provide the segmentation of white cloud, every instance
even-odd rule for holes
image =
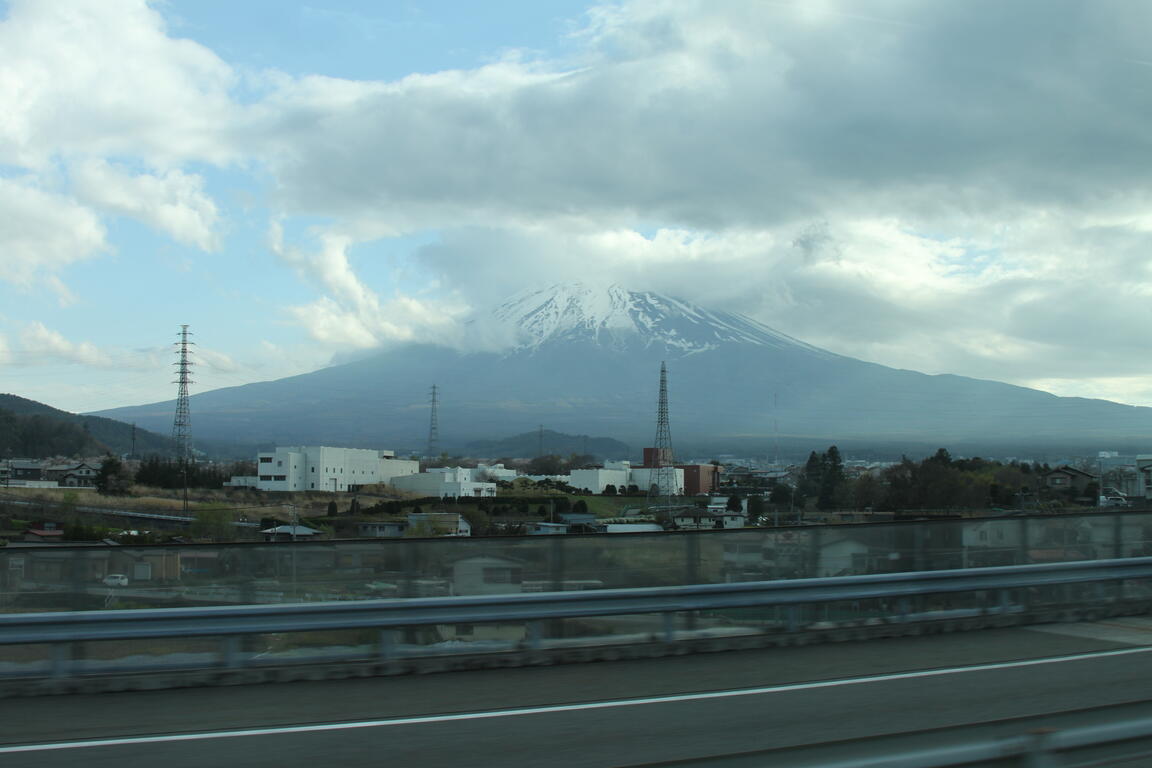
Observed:
[[[239,372],[243,367],[227,354],[218,350],[198,345],[192,352],[192,358],[196,366],[213,372],[229,374]]]
[[[57,331],[49,328],[40,322],[32,322],[24,328],[21,338],[21,354],[29,363],[41,365],[54,362],[73,363],[95,368],[142,371],[155,369],[164,364],[158,354],[145,352],[129,352],[125,350],[102,348],[90,342],[84,341],[77,342],[69,340]]]
[[[134,216],[188,244],[207,250],[217,248],[217,206],[204,194],[202,177],[173,167],[186,161],[228,162],[239,156],[228,134],[236,129],[240,112],[228,95],[236,77],[230,68],[209,50],[193,42],[168,37],[162,15],[142,0],[62,0],[50,3],[13,0],[0,24],[0,161],[9,168],[8,177],[0,177],[0,256],[5,266],[0,279],[25,287],[44,284],[68,304],[73,289],[61,276],[69,265],[111,249],[97,210]],[[71,172],[75,187],[68,191],[63,180]],[[143,166],[148,172],[128,173],[128,166]]]
[[[43,280],[65,299],[68,291],[55,277],[55,273],[72,263],[90,258],[108,248],[105,230],[97,215],[66,197],[42,189],[26,181],[0,177],[0,266],[0,279],[25,288]]]
[[[368,348],[389,342],[414,340],[421,336],[425,340],[443,339],[463,311],[462,307],[445,300],[428,300],[396,292],[385,302],[356,276],[347,254],[355,241],[350,235],[332,230],[314,233],[319,247],[313,250],[305,250],[285,243],[280,223],[273,223],[269,233],[269,245],[276,254],[323,294],[319,299],[305,305],[290,307],[289,312],[316,340],[335,347]]]
[[[646,221],[709,229],[776,225],[796,218],[890,216],[938,220],[962,211],[970,218],[1011,216],[1021,206],[1080,205],[1100,209],[1138,192],[1147,203],[1150,183],[1131,160],[1143,154],[1143,71],[1117,59],[1125,46],[1140,46],[1106,3],[1053,13],[1023,2],[972,13],[962,4],[828,2],[817,13],[803,5],[748,1],[722,4],[632,2],[599,16],[587,39],[585,62],[503,61],[473,70],[414,76],[388,85],[309,78],[282,81],[265,119],[285,206],[296,211],[371,218],[399,229],[498,220],[555,222],[575,217],[625,225]],[[1101,33],[1088,41],[1081,32],[1085,26]]]
[[[167,164],[193,158],[223,163],[235,156],[227,137],[235,122],[236,109],[228,96],[236,78],[230,67],[208,49],[193,42],[168,37],[162,15],[143,0],[12,0],[0,28],[0,129],[0,162],[36,169],[46,168],[55,157],[83,155],[148,157]]]
[[[215,250],[220,245],[215,231],[219,216],[215,203],[204,194],[202,177],[177,170],[170,170],[157,174],[145,173],[133,174],[104,160],[90,159],[77,164],[72,171],[74,187],[79,197],[89,204],[104,210],[133,217],[169,234],[177,240],[207,251]]]

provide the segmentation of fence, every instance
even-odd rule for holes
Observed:
[[[12,546],[0,550],[0,612],[250,604],[600,589],[640,588],[1059,562],[1152,555],[1152,513],[1126,512],[1079,515],[746,529],[726,531],[477,538],[341,540],[314,542],[157,546]]]

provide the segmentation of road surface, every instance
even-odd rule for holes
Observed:
[[[372,679],[0,700],[0,766],[149,766],[164,768],[215,766],[552,766],[559,767],[632,766],[978,723],[1004,734],[1020,732],[1021,724],[998,721],[1147,700],[1152,677],[1152,620],[1138,617],[1085,625],[1063,625],[620,662]]]

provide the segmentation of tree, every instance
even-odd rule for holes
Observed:
[[[884,498],[884,487],[874,475],[866,473],[857,478],[853,488],[854,494],[854,504],[856,508],[861,509],[877,508],[882,506]]]
[[[765,510],[764,497],[757,495],[748,497],[747,525],[751,526],[758,525],[763,517]]]
[[[560,456],[553,454],[548,455],[539,456],[529,461],[525,470],[527,475],[559,475],[564,473],[564,463]]]
[[[608,496],[617,496],[617,487],[613,484],[609,484],[605,486],[603,491],[603,495]]]
[[[107,456],[104,460],[94,479],[94,485],[99,493],[105,495],[128,495],[134,479],[132,473],[124,466],[120,460],[112,456]]]
[[[596,465],[596,457],[589,454],[580,454],[572,453],[567,460],[567,468],[570,472],[573,469],[589,468]]]
[[[192,524],[192,534],[198,538],[206,538],[216,541],[230,540],[234,538],[235,532],[231,513],[228,509],[219,505],[205,505],[196,510],[195,518]]]
[[[796,491],[797,495],[805,498],[818,495],[822,482],[824,470],[824,463],[822,455],[812,451],[798,480]]]
[[[838,506],[837,501],[842,497],[839,493],[845,481],[842,458],[837,447],[833,445],[820,458],[821,468],[817,506],[821,509],[831,509]]]
[[[934,462],[946,466],[950,466],[952,463],[952,459],[950,453],[944,448],[939,448],[937,452],[931,458],[926,461]]]
[[[728,499],[726,505],[726,510],[729,511],[738,512],[743,511],[742,499],[738,493],[733,493]]]
[[[332,517],[337,516],[338,512],[338,508],[335,500],[330,500],[327,506],[327,516]]]
[[[776,483],[771,489],[768,500],[770,504],[777,506],[788,506],[792,503],[793,489],[785,483]]]
[[[485,510],[470,506],[463,506],[460,512],[461,516],[468,522],[471,528],[471,532],[473,536],[483,536],[488,534],[492,527],[491,519]]]
[[[578,499],[572,506],[572,514],[588,514],[588,507],[586,502],[582,499]]]
[[[361,509],[360,504],[357,497],[353,497],[350,503],[348,514],[352,516],[357,516],[361,514]]]

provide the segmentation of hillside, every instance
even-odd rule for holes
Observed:
[[[107,418],[66,412],[36,401],[10,394],[0,394],[0,455],[27,458],[41,458],[51,456],[81,456],[107,453],[126,454],[132,452],[132,425]],[[167,454],[171,450],[169,438],[138,428],[136,432],[136,451],[138,455]]]

